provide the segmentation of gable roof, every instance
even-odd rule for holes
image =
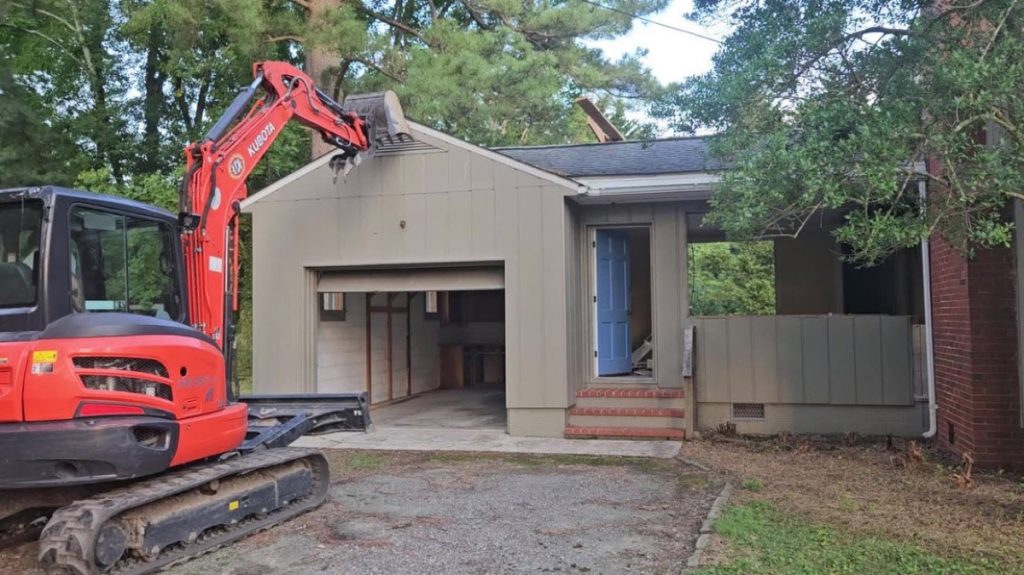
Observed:
[[[518,161],[514,157],[475,145],[413,121],[409,121],[413,142],[391,146],[377,153],[384,155],[400,154],[412,150],[435,148],[434,144],[462,149],[557,185],[571,190],[577,193],[581,193],[581,185],[577,182],[528,163]],[[246,211],[254,204],[311,173],[328,165],[334,153],[327,153],[292,173],[272,183],[241,201],[241,210]]]
[[[702,137],[681,137],[641,141],[633,141],[564,145],[493,148],[497,152],[519,161],[564,177],[649,175],[720,171],[725,167],[710,156],[707,139]]]

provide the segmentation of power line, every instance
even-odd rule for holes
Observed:
[[[648,23],[715,43],[721,45],[721,40],[696,32],[677,27],[653,20],[615,7],[607,6],[591,0],[578,0],[595,7],[614,12]]]

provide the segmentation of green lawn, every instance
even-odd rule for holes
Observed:
[[[728,547],[728,563],[698,569],[700,575],[852,575],[972,575],[1005,574],[1011,571],[990,560],[970,558],[943,558],[914,545],[907,540],[897,540],[852,534],[836,528],[812,524],[778,511],[766,502],[755,501],[730,507],[715,524],[716,531]]]

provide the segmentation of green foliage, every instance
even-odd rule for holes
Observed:
[[[822,210],[842,210],[846,216],[836,238],[853,247],[852,260],[872,264],[936,231],[965,253],[979,246],[1007,245],[1011,234],[1004,207],[1024,189],[1024,134],[1019,127],[1024,118],[1024,15],[1016,0],[944,4],[898,0],[769,0],[765,2],[706,0],[698,2],[696,18],[727,20],[735,27],[714,59],[713,71],[684,83],[661,111],[683,128],[719,131],[713,143],[715,153],[734,166],[714,196],[712,219],[735,238],[791,235]],[[921,205],[911,169],[924,161],[932,161],[927,204]]]
[[[740,485],[742,489],[744,489],[748,491],[757,492],[761,491],[763,488],[763,483],[760,479],[751,477],[751,478],[744,478]]]
[[[755,242],[735,242],[693,243],[689,244],[688,273],[691,314],[697,316],[739,315],[770,315],[775,313],[774,244],[769,241]]]
[[[739,557],[730,562],[697,570],[698,575],[744,575],[752,573],[767,575],[861,575],[994,575],[1008,572],[1002,566],[984,559],[944,558],[925,551],[906,541],[847,533],[831,527],[808,524],[796,518],[781,514],[764,502],[756,502],[729,508],[714,527]]]

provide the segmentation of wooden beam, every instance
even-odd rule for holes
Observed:
[[[413,294],[408,292],[406,295],[406,343],[407,377],[407,395],[412,396],[412,379],[411,375],[412,371],[411,354],[411,317],[412,309],[411,302]]]
[[[587,116],[587,122],[598,141],[602,143],[612,141],[622,141],[625,139],[622,133],[615,127],[592,101],[585,97],[581,97],[576,99],[575,103],[584,111]]]
[[[393,390],[393,351],[392,346],[393,332],[391,306],[394,294],[389,292],[386,297],[387,301],[386,324],[386,348],[385,352],[387,367],[387,378],[388,400],[394,399]]]
[[[371,327],[372,323],[371,310],[371,302],[373,294],[369,292],[365,294],[365,317],[366,321],[365,330],[365,375],[367,400],[368,404],[372,404],[372,334]]]

